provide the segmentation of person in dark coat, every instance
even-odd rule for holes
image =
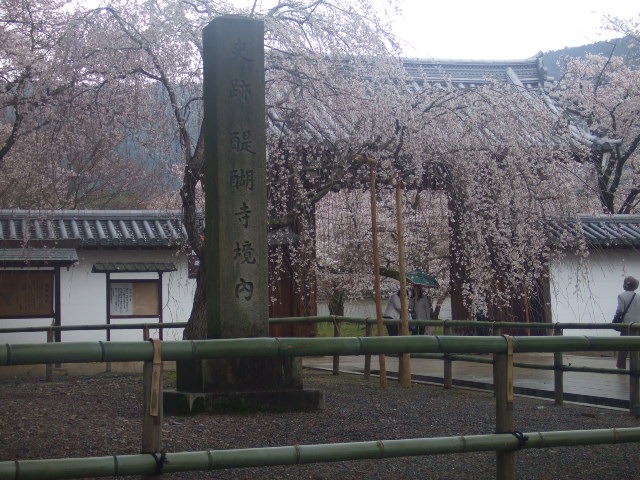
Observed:
[[[623,292],[618,295],[617,302],[616,315],[626,312],[622,321],[623,324],[640,323],[640,296],[636,295],[636,291],[639,285],[639,281],[631,276],[624,278],[623,287]],[[617,355],[617,368],[622,369],[626,369],[626,360],[628,355],[628,351],[619,351]],[[628,330],[621,331],[621,335],[628,335]]]

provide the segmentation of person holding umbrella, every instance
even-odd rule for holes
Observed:
[[[401,311],[402,313],[400,295],[401,290],[399,289],[397,292],[390,296],[385,309],[383,316],[384,319],[393,319],[398,321],[394,325],[388,324],[386,325],[387,331],[389,336],[397,336],[399,331],[399,324],[401,317]]]
[[[419,320],[431,320],[431,310],[432,312],[431,298],[424,293],[423,287],[438,287],[439,285],[435,277],[428,273],[420,271],[412,271],[407,274],[407,280],[413,284],[410,304],[410,308],[414,313],[414,319]],[[436,332],[433,326],[426,327],[418,326],[418,334],[424,334],[426,329],[427,334],[432,335]]]
[[[413,284],[410,302],[410,309],[413,313],[413,318],[417,320],[431,320],[431,302],[430,297],[426,296],[421,285],[417,284]],[[425,334],[425,326],[418,325],[417,328],[417,334],[421,335]],[[434,335],[434,327],[430,325],[426,330],[429,335]]]

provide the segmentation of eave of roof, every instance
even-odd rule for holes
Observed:
[[[123,248],[173,248],[186,242],[187,238],[186,230],[182,222],[182,216],[180,211],[126,210],[0,210],[0,243],[4,242],[29,244],[35,242],[61,242],[76,241],[80,248],[102,247]]]
[[[103,262],[94,264],[92,270],[93,273],[129,273],[152,272],[170,272],[177,271],[175,264],[171,262]]]
[[[7,268],[20,267],[71,266],[79,261],[76,250],[72,248],[0,248],[0,267]]]
[[[522,85],[535,87],[543,84],[546,79],[546,71],[543,66],[542,60],[543,56],[541,52],[527,59],[501,60],[476,60],[434,59],[415,59],[403,58],[403,65],[411,77],[417,82],[437,84],[442,83],[458,86],[480,85],[495,81],[513,83],[513,77],[517,78]]]
[[[575,219],[566,219],[549,222],[550,232],[553,240],[559,240],[565,234],[573,235],[577,234],[581,235],[589,246],[595,248],[635,248],[640,247],[640,215],[625,214],[607,215],[580,215]]]

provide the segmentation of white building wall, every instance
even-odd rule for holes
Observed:
[[[62,326],[75,325],[107,324],[107,306],[106,273],[91,273],[94,264],[104,262],[173,262],[178,270],[174,272],[163,272],[162,278],[163,323],[186,322],[190,314],[195,286],[195,279],[188,279],[188,260],[186,255],[169,250],[78,250],[79,263],[69,268],[61,268],[61,322]],[[46,341],[46,332],[32,332],[28,333],[0,333],[0,343],[37,343]],[[106,330],[86,331],[62,331],[62,342],[91,341],[106,340]],[[0,327],[51,326],[52,319],[0,319]],[[111,341],[137,341],[143,339],[142,330],[111,330]],[[158,279],[157,273],[137,273],[121,274],[111,273],[111,279]],[[140,323],[157,323],[157,317],[149,318],[112,319],[111,324]],[[164,338],[170,340],[182,338],[182,329],[164,329]],[[151,336],[158,337],[158,330],[151,330]]]
[[[621,292],[624,277],[630,275],[640,279],[640,252],[629,249],[609,249],[605,250],[594,250],[585,258],[572,254],[551,263],[550,269],[551,303],[553,322],[586,323],[611,323],[617,304],[617,295]],[[620,334],[613,330],[565,330],[564,335],[613,336]]]
[[[76,266],[61,269],[61,301],[62,325],[106,324],[106,274],[90,272],[94,263],[107,262],[173,262],[179,270],[163,273],[163,322],[186,322],[191,309],[196,280],[188,279],[188,261],[186,255],[167,250],[80,250],[78,254],[80,261]],[[611,321],[616,307],[616,297],[622,290],[622,281],[628,274],[640,278],[640,252],[628,249],[594,250],[585,258],[570,254],[560,260],[554,260],[550,265],[551,307],[554,322],[589,323],[607,323]],[[364,318],[376,318],[375,303],[370,299],[345,303],[345,316]],[[0,343],[34,343],[46,341],[46,333],[42,332],[27,333],[0,333]],[[63,341],[89,341],[106,340],[106,331],[63,331],[62,336]],[[51,319],[0,319],[0,327],[49,326]],[[142,340],[142,332],[135,330],[113,331],[110,338],[115,341]],[[617,332],[610,330],[584,330],[567,330],[564,335],[617,336]],[[111,274],[112,279],[156,279],[158,274]],[[156,318],[135,318],[131,319],[113,319],[111,323],[156,323]],[[182,329],[164,331],[164,339],[182,339]],[[442,306],[440,319],[451,319],[449,299]],[[318,303],[318,315],[329,315],[326,301]],[[157,330],[151,332],[155,338],[158,334]]]

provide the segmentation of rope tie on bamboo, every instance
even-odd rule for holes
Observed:
[[[105,362],[106,360],[106,355],[105,346],[103,341],[99,341],[98,343],[99,343],[101,355],[101,362]]]
[[[618,443],[620,440],[620,432],[618,431],[619,430],[615,428],[613,429],[614,443]]]
[[[499,432],[502,433],[507,433],[512,435],[515,436],[519,443],[517,450],[519,450],[525,447],[527,441],[528,441],[529,437],[523,434],[522,432],[518,431],[512,431],[508,432]]]
[[[280,337],[274,337],[273,339],[276,346],[277,354],[280,355],[282,354],[281,348],[282,350],[282,344],[279,338]]]
[[[467,452],[468,443],[466,438],[464,437],[466,436],[460,436],[460,439],[463,445],[462,450],[463,452]]]
[[[440,352],[442,352],[442,348],[440,336],[438,335],[435,336],[435,337],[437,341],[438,347],[437,351]]]
[[[148,452],[149,456],[150,454],[154,459],[156,464],[156,468],[154,474],[157,475],[161,475],[163,474],[163,470],[164,464],[170,463],[168,459],[167,461],[167,456],[165,451],[162,451],[158,457],[158,453]]]
[[[376,444],[380,452],[380,458],[385,458],[385,446],[383,441],[377,439]]]
[[[296,458],[296,464],[298,464],[302,463],[301,458],[302,458],[302,454],[300,446],[296,444],[294,447],[295,448]]]

